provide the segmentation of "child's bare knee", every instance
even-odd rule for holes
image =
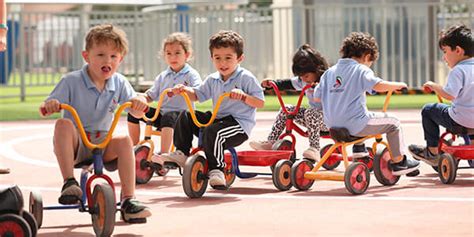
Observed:
[[[123,135],[125,136],[119,136],[114,139],[116,141],[117,145],[119,145],[121,147],[133,147],[133,144],[131,138],[129,136]]]
[[[74,125],[71,120],[67,119],[58,119],[55,124],[55,133],[63,133],[67,132],[68,134],[71,130],[75,129]]]

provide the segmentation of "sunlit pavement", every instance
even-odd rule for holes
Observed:
[[[429,166],[422,164],[420,176],[412,178],[402,177],[396,185],[389,187],[381,186],[372,174],[370,185],[365,194],[356,196],[349,194],[343,182],[325,181],[316,181],[310,190],[303,192],[297,191],[293,188],[284,192],[277,191],[270,176],[260,176],[245,180],[237,178],[229,191],[216,191],[208,188],[203,197],[198,199],[190,199],[184,194],[181,184],[181,177],[178,172],[172,171],[165,177],[153,177],[149,183],[137,186],[137,198],[145,203],[152,209],[153,215],[146,224],[129,225],[123,222],[117,213],[117,221],[114,232],[114,236],[343,236],[474,236],[474,169],[459,169],[455,183],[447,186],[442,184],[434,170]],[[0,176],[0,187],[16,183],[22,190],[27,205],[29,191],[34,190],[40,191],[45,205],[56,205],[62,183],[60,174],[53,152],[52,139],[54,120],[13,122],[0,122],[0,163],[11,168],[11,174]],[[39,230],[39,236],[94,236],[90,215],[73,210],[48,211],[44,211],[43,227]],[[424,144],[419,112],[415,110],[392,111],[401,119],[406,145],[414,143]],[[265,139],[276,116],[276,112],[259,112],[257,124],[249,140],[261,140]],[[298,136],[296,147],[299,158],[308,145],[307,139]],[[240,167],[244,171],[270,172],[269,167]],[[118,173],[108,173],[116,183],[117,194],[120,190]],[[116,133],[126,134],[126,122],[122,120]],[[241,151],[250,149],[247,142],[236,149]],[[331,140],[323,139],[322,144],[329,144]],[[467,166],[467,162],[461,161],[460,166]],[[76,170],[76,177],[79,177],[80,170]],[[342,163],[337,170],[343,170]]]

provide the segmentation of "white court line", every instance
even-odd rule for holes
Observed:
[[[398,197],[380,196],[370,196],[368,195],[362,196],[294,196],[280,195],[268,194],[250,195],[218,193],[207,193],[203,195],[206,197],[220,198],[229,197],[244,199],[281,200],[344,200],[375,201],[414,201],[427,202],[425,201],[434,202],[467,202],[472,203],[474,202],[474,198],[468,197],[463,198],[449,197],[418,197],[402,196]],[[156,196],[167,197],[187,197],[183,192],[164,192],[150,191],[136,190],[136,195],[158,197]],[[21,190],[27,190],[49,192],[59,192],[59,188],[25,186],[21,186]],[[0,188],[5,188],[10,186],[4,185],[0,185]],[[116,192],[118,193],[120,189],[116,187]]]
[[[42,139],[51,138],[51,135],[46,135],[42,134],[44,135],[31,135],[26,137],[22,137],[10,140],[10,141],[3,143],[0,144],[0,154],[1,154],[7,158],[13,160],[30,164],[45,167],[59,167],[56,162],[50,162],[33,159],[30,158],[22,155],[20,153],[16,152],[13,146],[16,144],[24,143],[25,144],[33,140],[37,140]],[[27,147],[27,145],[24,146]]]
[[[52,140],[53,135],[51,131],[49,134],[42,134],[23,136],[18,138],[12,139],[7,142],[0,143],[0,154],[8,159],[26,163],[38,166],[45,167],[53,167],[57,168],[59,167],[56,161],[52,162],[45,161],[33,159],[22,155],[15,150],[13,146],[18,144],[27,147],[28,143],[35,140],[48,139],[51,141],[51,148],[53,147]],[[38,126],[25,126],[13,128],[0,128],[0,132],[9,131],[27,130],[41,128],[54,128],[54,125],[42,125]],[[117,134],[125,134],[127,128],[117,128]]]
[[[48,132],[51,134],[31,135],[23,137],[13,139],[7,142],[2,141],[0,144],[0,154],[8,159],[26,163],[43,167],[58,167],[56,161],[52,162],[38,160],[27,157],[22,155],[16,151],[12,146],[23,143],[26,144],[31,141],[35,140],[44,139],[52,139],[52,132]],[[53,129],[55,125],[51,124],[52,125],[27,125],[19,127],[11,128],[6,128],[0,127],[0,132],[8,132],[25,130],[40,129]],[[252,131],[256,133],[261,132],[268,132],[271,127],[257,127]],[[127,130],[126,126],[122,126],[117,128],[117,134],[126,134]],[[402,126],[410,127],[419,126],[419,124],[406,124]]]

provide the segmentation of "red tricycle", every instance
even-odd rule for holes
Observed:
[[[224,158],[226,165],[224,171],[226,182],[225,190],[230,187],[234,181],[236,176],[243,178],[250,178],[259,175],[263,175],[263,173],[248,173],[240,172],[239,165],[260,166],[274,166],[273,173],[264,175],[272,175],[275,186],[280,190],[287,190],[291,188],[290,171],[292,162],[289,160],[294,154],[292,150],[274,151],[248,151],[236,152],[234,148],[229,148],[230,153],[226,153]],[[198,148],[193,149],[184,166],[182,179],[184,191],[189,198],[198,198],[202,196],[206,190],[208,183],[208,165],[204,153],[201,149],[201,136],[200,136]],[[213,123],[220,105],[224,98],[229,96],[230,93],[221,94],[215,106],[210,120],[205,124],[201,124],[196,117],[189,98],[186,93],[181,93],[188,105],[192,119],[196,125],[201,128],[200,134],[202,134],[202,128],[208,126]],[[169,165],[169,162],[165,162],[165,166]]]
[[[313,184],[315,180],[322,180],[343,181],[347,190],[352,194],[363,194],[368,188],[370,181],[370,172],[366,162],[357,161],[350,163],[347,157],[346,147],[355,144],[361,143],[368,139],[376,139],[371,148],[375,152],[374,161],[374,174],[378,182],[386,186],[391,186],[397,183],[400,177],[394,174],[390,166],[390,162],[392,159],[392,153],[388,142],[383,141],[382,134],[371,135],[364,137],[353,137],[346,128],[330,128],[331,137],[337,142],[330,147],[328,153],[327,152],[316,165],[306,159],[300,160],[293,164],[291,171],[291,179],[293,186],[299,190],[308,190]],[[319,170],[326,161],[338,147],[341,149],[345,170],[344,172],[330,171],[323,172]],[[387,110],[389,101],[393,91],[388,91],[383,108],[383,113]],[[419,174],[419,170],[414,170],[409,176],[415,176]],[[378,148],[378,144],[386,147],[383,149]]]
[[[169,96],[169,92],[171,92],[171,89],[165,89],[161,94],[158,101],[154,116],[152,118],[148,118],[145,114],[143,117],[146,123],[145,131],[144,135],[144,139],[140,141],[137,145],[134,150],[136,163],[136,184],[145,184],[149,182],[155,172],[159,176],[164,176],[168,173],[169,169],[159,164],[152,161],[152,156],[154,152],[154,148],[155,146],[151,136],[161,136],[161,132],[159,130],[153,131],[153,122],[157,119],[163,102],[164,96]],[[174,148],[172,145],[172,151]]]
[[[34,216],[38,223],[38,228],[41,227],[43,216],[43,210],[77,209],[81,212],[86,212],[91,214],[93,228],[96,236],[111,236],[114,229],[117,206],[121,204],[116,202],[116,197],[114,184],[111,178],[103,172],[103,168],[110,169],[114,169],[117,164],[104,164],[101,150],[106,148],[112,137],[113,132],[119,120],[120,116],[124,109],[131,106],[131,102],[126,102],[119,107],[115,113],[114,119],[105,140],[99,144],[92,144],[89,140],[78,114],[74,108],[66,104],[61,104],[59,108],[69,111],[73,117],[77,125],[82,140],[87,147],[93,151],[92,158],[81,164],[77,164],[74,168],[82,168],[80,183],[83,195],[78,204],[68,205],[49,206],[43,207],[42,199],[40,194],[36,192],[30,193],[30,211]],[[146,223],[146,218],[134,219],[125,219],[122,212],[122,217],[126,222],[141,223]],[[88,178],[88,174],[93,170],[94,174]],[[41,113],[46,114],[44,107]],[[96,182],[102,180],[106,182]]]
[[[469,135],[474,135],[474,128],[468,128],[461,126],[457,126],[451,131],[447,131],[442,134],[439,140],[438,150],[439,158],[437,165],[432,165],[433,169],[437,171],[440,179],[444,184],[450,184],[454,182],[456,178],[457,173],[457,169],[464,168],[474,168],[474,144],[471,144],[470,140]],[[469,163],[469,167],[459,167],[460,160],[465,160]],[[460,143],[456,144],[455,145],[456,137],[460,137],[464,140],[464,144]],[[439,103],[443,103],[443,100],[440,95],[436,94],[438,99]],[[427,86],[424,91],[431,92],[431,91]]]
[[[307,84],[301,91],[296,105],[294,110],[290,112],[287,109],[282,99],[282,97],[277,85],[272,81],[269,82],[273,88],[280,104],[282,111],[287,115],[285,132],[279,136],[279,140],[274,143],[271,150],[291,150],[295,151],[296,141],[295,135],[291,133],[293,130],[300,135],[304,137],[309,137],[308,132],[299,127],[294,121],[294,116],[298,113],[301,106],[302,100],[304,96],[306,91],[314,85],[312,84]],[[326,161],[326,162],[321,166],[327,170],[333,170],[340,164],[343,159],[342,153],[339,147],[333,151]],[[374,155],[373,151],[371,147],[365,148],[368,150],[369,156],[367,157],[356,158],[355,161],[359,161],[365,163],[368,167],[371,172],[373,168],[373,159]],[[320,157],[323,157],[329,149],[333,144],[328,144],[320,149]],[[328,131],[320,131],[320,137],[327,139],[332,139]],[[354,161],[353,156],[347,155],[347,159],[350,161]],[[291,141],[284,139],[286,136],[290,137]],[[293,156],[291,161],[294,163],[295,161],[295,156]]]

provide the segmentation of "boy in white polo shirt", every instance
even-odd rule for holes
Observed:
[[[419,166],[419,162],[405,155],[405,149],[399,120],[395,117],[385,113],[377,113],[368,111],[366,104],[366,93],[375,91],[380,92],[405,88],[406,84],[402,82],[388,82],[376,77],[370,67],[378,57],[378,46],[374,38],[367,33],[354,32],[344,39],[340,51],[342,58],[338,60],[337,64],[333,66],[323,74],[315,92],[315,98],[320,98],[322,104],[325,124],[331,128],[347,128],[351,136],[364,137],[369,135],[382,134],[386,133],[387,139],[391,149],[392,155],[391,167],[394,175],[400,175],[412,173],[414,175]],[[354,145],[353,152],[357,151],[358,147],[366,148],[363,144],[358,144],[358,146]]]
[[[438,166],[438,142],[440,134],[440,125],[451,131],[458,129],[474,129],[474,40],[473,35],[470,29],[464,25],[453,25],[441,33],[439,41],[439,47],[443,52],[446,63],[452,69],[449,73],[447,82],[444,87],[431,81],[426,82],[423,86],[429,88],[434,91],[444,99],[452,101],[451,105],[440,103],[436,103],[426,104],[422,110],[422,122],[425,140],[427,146],[409,145],[409,152],[416,158],[424,161],[432,166]],[[474,135],[470,134],[471,145],[474,140]]]
[[[209,75],[202,85],[194,89],[183,85],[178,85],[172,90],[176,94],[185,91],[193,101],[198,100],[202,102],[212,98],[214,106],[221,94],[230,92],[230,98],[223,100],[214,123],[203,129],[202,146],[207,158],[209,167],[209,182],[212,187],[221,189],[227,186],[223,171],[225,166],[224,157],[224,150],[230,147],[235,147],[247,140],[256,122],[256,108],[264,107],[264,94],[259,82],[251,72],[239,66],[244,58],[243,51],[243,38],[234,31],[221,31],[210,37],[209,48],[212,60],[217,72]],[[194,123],[189,112],[183,111],[177,121],[174,133],[174,143],[177,150],[172,153],[162,155],[166,159],[175,161],[182,167],[190,153],[193,137],[190,133],[199,135],[199,129]],[[196,117],[201,123],[209,121],[213,113],[196,111]]]
[[[128,50],[128,44],[125,33],[120,29],[112,25],[105,24],[92,27],[86,37],[86,48],[82,55],[87,64],[80,70],[66,74],[56,86],[47,99],[40,105],[40,110],[44,109],[47,115],[60,111],[60,104],[64,103],[74,107],[80,118],[85,130],[89,135],[92,143],[100,143],[105,139],[113,119],[115,110],[119,105],[129,101],[133,102],[130,112],[136,117],[143,117],[143,112],[147,107],[146,100],[143,96],[138,96],[124,76],[116,72]],[[82,195],[82,191],[74,177],[73,166],[82,163],[92,156],[92,151],[84,145],[71,114],[65,110],[63,118],[56,121],[53,140],[55,152],[64,181],[59,202],[63,204],[73,204],[78,202]],[[151,216],[150,210],[134,199],[135,183],[135,162],[132,147],[132,142],[127,135],[113,136],[110,142],[103,152],[104,165],[117,160],[118,171],[121,181],[121,193],[122,211],[125,221],[144,218]]]

